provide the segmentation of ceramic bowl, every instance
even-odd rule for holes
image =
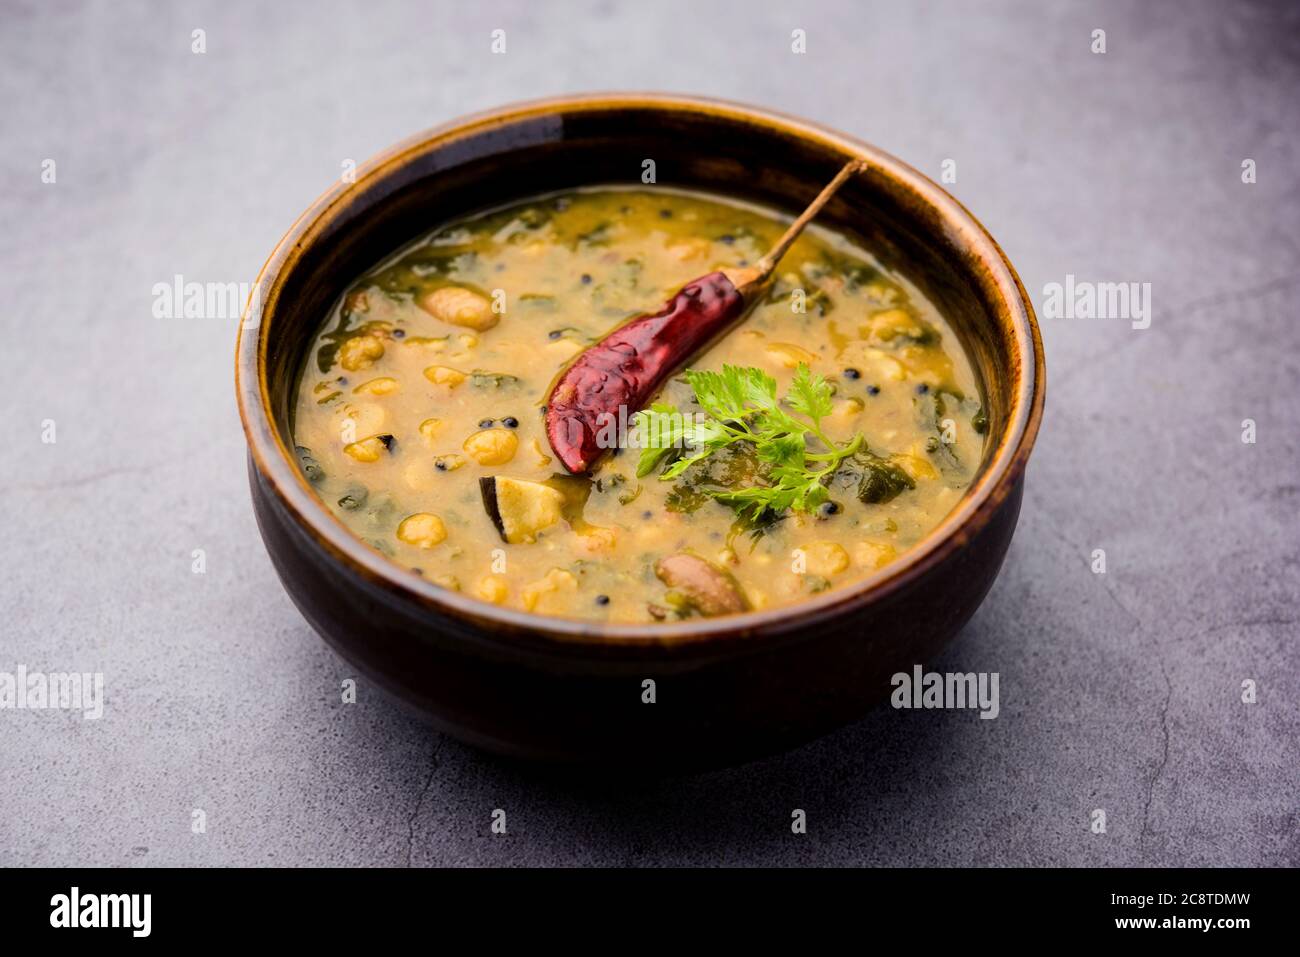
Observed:
[[[809,122],[752,107],[694,97],[608,93],[506,106],[421,133],[380,155],[317,200],[283,237],[262,271],[238,341],[236,388],[248,445],[250,485],[259,527],[280,579],[307,620],[357,670],[427,713],[439,729],[484,749],[530,758],[675,769],[732,763],[792,746],[860,717],[889,694],[891,675],[929,661],[974,613],[997,576],[1017,522],[1025,469],[1042,416],[1045,363],[1032,305],[1000,247],[959,203],[919,172],[872,146]],[[391,562],[350,534],[317,498],[295,464],[290,418],[296,377],[315,329],[346,284],[401,245],[443,221],[539,193],[586,184],[640,183],[644,159],[654,159],[657,184],[703,189],[795,213],[853,156],[866,159],[871,168],[848,182],[817,221],[857,236],[888,266],[899,269],[946,314],[971,357],[985,393],[989,425],[980,472],[956,508],[926,538],[872,577],[792,605],[726,617],[660,624],[615,625],[538,616],[443,590]]]

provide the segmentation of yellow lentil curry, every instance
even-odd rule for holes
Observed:
[[[649,456],[635,447],[616,448],[584,476],[566,474],[548,443],[543,417],[551,385],[572,357],[633,316],[654,311],[691,277],[756,261],[782,233],[786,221],[762,208],[696,193],[610,187],[545,196],[438,228],[353,284],[325,321],[300,375],[293,428],[300,465],[326,506],[357,536],[413,573],[481,600],[547,615],[617,622],[668,621],[784,605],[857,581],[885,566],[932,529],[957,503],[980,463],[986,421],[974,373],[948,323],[918,291],[845,236],[813,226],[782,259],[770,291],[747,318],[673,376],[654,400],[655,408],[699,415],[717,406],[704,391],[732,376],[783,422],[805,423],[771,439],[735,439],[732,426],[704,420],[727,434],[711,455],[690,445]],[[781,456],[796,455],[805,496],[772,497]]]

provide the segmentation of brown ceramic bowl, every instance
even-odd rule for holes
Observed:
[[[960,204],[920,173],[863,142],[797,119],[726,102],[662,95],[610,93],[513,105],[431,130],[388,150],[320,198],[289,230],[264,267],[237,346],[237,395],[249,449],[250,484],[259,527],[281,580],[310,624],[359,671],[427,712],[442,731],[492,751],[533,758],[660,767],[702,766],[734,762],[797,744],[859,717],[888,693],[890,676],[933,657],[976,611],[1000,568],[1018,518],[1024,469],[1042,416],[1044,359],[1032,307],[1013,269],[991,237]],[[700,188],[797,213],[851,156],[870,160],[870,171],[849,180],[818,221],[861,237],[886,265],[901,268],[952,321],[982,379],[990,425],[981,471],[956,509],[924,540],[874,577],[789,607],[673,624],[617,625],[545,617],[491,605],[439,588],[392,563],[351,535],[318,499],[295,465],[290,427],[293,388],[314,329],[349,282],[399,246],[445,220],[533,194],[586,184],[640,181],[643,159],[655,159],[658,184]],[[656,703],[642,703],[645,680],[654,679]]]

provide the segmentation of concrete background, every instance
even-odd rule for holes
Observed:
[[[1282,5],[958,3],[537,3],[13,4],[0,10],[0,272],[5,376],[0,670],[104,671],[108,705],[100,722],[64,712],[0,710],[0,864],[695,864],[1300,865],[1297,807],[1300,725],[1297,385],[1300,380],[1300,128],[1300,16]],[[233,321],[153,318],[154,282],[250,282],[282,232],[342,168],[415,131],[471,111],[541,94],[617,88],[699,92],[763,104],[824,122],[879,144],[937,178],[944,158],[958,161],[956,193],[1001,241],[1035,299],[1070,272],[1085,280],[1151,282],[1155,317],[1145,332],[1121,320],[1044,320],[1050,397],[1019,531],[1002,576],[970,626],[934,668],[1000,672],[1002,716],[880,709],[861,723],[779,758],[707,775],[632,786],[513,766],[441,738],[362,684],[358,705],[339,704],[339,682],[350,675],[297,614],[275,578],[251,517],[232,383]],[[507,29],[508,54],[489,55],[489,32]],[[492,809],[508,811],[509,835],[490,835]],[[791,809],[807,810],[808,834],[790,834]],[[789,53],[793,28],[807,30],[807,55]],[[1107,30],[1107,53],[1089,52],[1093,29]],[[1242,159],[1257,161],[1258,183],[1241,183]],[[1092,549],[1106,549],[1107,574],[1090,571]],[[207,53],[191,53],[192,29],[206,29]],[[1257,444],[1240,441],[1244,418],[1257,421]],[[1093,809],[1106,811],[1106,834],[1089,832]],[[57,160],[57,182],[41,183],[43,159]],[[1242,680],[1257,682],[1258,703],[1241,702]],[[194,808],[206,811],[207,833],[190,833]],[[41,443],[43,420],[56,421],[57,443]],[[191,573],[191,551],[202,548],[207,574]]]

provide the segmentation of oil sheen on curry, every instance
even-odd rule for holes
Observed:
[[[961,498],[981,459],[986,419],[973,370],[946,320],[904,277],[884,269],[868,250],[836,232],[810,226],[781,259],[773,281],[749,316],[696,355],[688,355],[648,405],[610,422],[603,453],[583,475],[568,472],[547,437],[546,404],[554,384],[580,353],[633,317],[655,312],[693,277],[753,263],[782,235],[788,220],[762,208],[697,193],[610,187],[550,195],[441,227],[355,282],[326,320],[300,375],[294,422],[296,451],[305,476],[331,511],[364,542],[427,581],[495,604],[546,615],[614,622],[674,621],[782,606],[855,582],[888,565],[936,526]]]

